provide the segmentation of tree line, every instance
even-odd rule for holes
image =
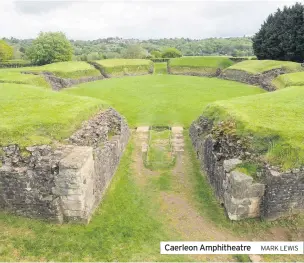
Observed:
[[[247,37],[231,38],[213,38],[197,40],[186,38],[150,39],[149,40],[125,39],[116,37],[114,38],[109,38],[93,40],[68,40],[72,49],[71,60],[95,60],[109,58],[157,58],[183,56],[217,55],[240,56],[249,56],[253,55],[252,42],[251,38]],[[37,39],[28,39],[4,38],[3,40],[13,48],[14,59],[30,59],[33,48],[36,44],[37,49]],[[58,39],[59,43],[66,42],[65,36],[58,32],[53,33],[41,33],[38,38],[47,42],[47,39]]]

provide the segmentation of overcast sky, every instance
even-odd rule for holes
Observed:
[[[33,38],[41,31],[62,31],[71,39],[84,39],[82,40],[110,37],[137,38],[141,39],[156,38],[185,37],[197,39],[212,37],[222,37],[251,35],[255,33],[268,15],[284,5],[291,5],[297,1],[168,1],[78,1],[24,1],[0,0],[0,37]]]

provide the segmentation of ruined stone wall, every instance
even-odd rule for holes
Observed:
[[[272,170],[271,166],[264,163],[258,175],[259,180],[256,180],[252,177],[243,173],[236,169],[238,165],[245,161],[251,160],[256,161],[257,157],[250,149],[247,142],[242,139],[235,136],[230,136],[226,134],[216,134],[212,121],[202,115],[199,119],[193,122],[190,128],[190,136],[202,168],[205,172],[210,183],[220,203],[224,205],[228,216],[232,220],[238,220],[246,218],[262,217],[268,219],[276,219],[280,217],[304,211],[304,171],[299,169],[288,172],[280,172]]]
[[[246,71],[231,69],[227,69],[220,74],[219,77],[224,79],[237,81],[252,85],[258,85],[262,87],[264,89],[268,91],[273,91],[277,88],[271,83],[273,79],[280,75],[285,73],[285,70],[281,68],[277,69],[275,69],[264,72],[260,74],[251,74],[246,72]]]
[[[104,79],[104,76],[102,75],[99,76],[83,77],[77,79],[63,78],[58,77],[53,74],[54,73],[48,72],[38,73],[36,72],[24,71],[20,73],[27,74],[42,75],[45,79],[51,86],[51,88],[55,91],[59,91],[62,89],[76,85],[83,83],[90,82],[98,80]]]
[[[24,150],[20,149],[18,145],[12,145],[2,148],[0,174],[0,209],[22,216],[45,219],[56,222],[88,222],[93,212],[100,202],[106,189],[115,173],[129,137],[129,130],[124,118],[112,109],[98,114],[93,118],[83,124],[81,129],[76,132],[67,140],[68,144],[52,146],[45,145],[41,146],[28,147]]]

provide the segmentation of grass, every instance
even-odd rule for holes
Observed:
[[[165,62],[161,62],[163,63],[154,63],[154,74],[167,74],[167,63]]]
[[[68,78],[77,79],[82,77],[99,76],[100,74],[99,70],[96,69],[91,65],[85,62],[81,61],[71,61],[67,62],[62,62],[54,63],[38,67],[34,67],[22,68],[27,71],[38,72],[50,72],[54,74],[55,76],[63,78]]]
[[[132,262],[139,261],[174,261],[181,260],[181,256],[165,256],[159,254],[159,241],[170,239],[163,224],[156,216],[148,196],[136,185],[131,167],[133,146],[129,144],[121,161],[117,172],[105,196],[102,204],[95,213],[89,225],[75,225],[71,224],[57,225],[10,215],[0,212],[0,261],[56,261],[67,262],[74,261],[78,262],[83,261],[93,262],[98,261]]]
[[[136,74],[144,74],[153,73],[153,62],[149,60],[143,59],[104,59],[106,60],[92,61],[96,64],[100,66],[103,73],[108,76],[111,77]]]
[[[80,126],[81,122],[87,119],[93,114],[102,108],[102,101],[90,98],[72,96],[47,90],[42,89],[34,86],[17,84],[4,83],[0,83],[0,138],[0,146],[4,146],[10,144],[18,144],[22,146],[41,144],[49,144],[53,140],[61,140],[68,137]]]
[[[5,69],[0,70],[0,82],[3,83],[8,83],[25,84],[42,87],[49,88],[50,88],[50,84],[46,82],[43,76],[34,75],[30,74],[22,74],[19,70]]]
[[[150,130],[150,137],[149,146],[146,158],[146,166],[152,170],[168,169],[174,165],[174,159],[172,155],[173,154],[172,152],[170,139],[171,135],[171,130],[159,130],[161,131],[154,130]]]
[[[286,72],[292,72],[303,71],[303,68],[302,68],[300,63],[293,62],[287,61],[264,60],[263,60],[247,60],[240,62],[233,65],[226,69],[228,70],[232,69],[235,70],[239,70],[244,71],[251,74],[257,74],[265,72],[273,69],[277,69],[282,68],[286,70]]]
[[[61,92],[68,94],[93,97],[104,100],[127,118],[128,123],[131,127],[156,125],[157,126],[180,125],[185,127],[189,127],[193,120],[201,114],[206,105],[214,101],[228,99],[236,97],[259,94],[265,92],[257,87],[235,82],[212,78],[191,77],[187,76],[159,75],[141,76],[129,78],[111,79],[104,81],[99,81],[83,84],[76,87],[67,89]]]
[[[170,59],[169,63],[171,68],[172,67],[178,67],[201,68],[199,67],[205,68],[203,67],[212,68],[218,68],[222,69],[230,66],[233,65],[233,61],[231,61],[228,57],[212,56],[196,56],[190,57],[192,56],[188,57],[185,57]]]
[[[304,86],[304,72],[294,72],[296,73],[292,73],[280,75],[272,81],[272,84],[278,89],[280,89],[292,86]]]
[[[304,164],[304,151],[303,136],[304,124],[303,120],[304,112],[303,102],[304,98],[304,90],[300,87],[290,87],[290,88],[277,91],[239,99],[235,99],[228,101],[218,101],[208,107],[205,111],[206,115],[216,120],[221,120],[231,118],[236,121],[238,133],[242,136],[247,136],[251,133],[254,137],[256,142],[256,150],[265,155],[266,159],[273,164],[282,166],[284,168],[298,167]]]

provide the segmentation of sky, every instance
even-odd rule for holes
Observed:
[[[60,31],[65,33],[69,39],[88,40],[110,37],[135,38],[141,39],[182,37],[186,38],[199,39],[214,37],[232,37],[248,35],[252,35],[259,30],[260,26],[270,13],[274,12],[280,7],[293,4],[297,1],[195,1],[164,1],[132,0],[118,1],[114,0],[108,1],[49,1],[45,0],[35,1],[26,1],[0,0],[0,39],[4,37],[29,38],[35,38],[42,31]]]

